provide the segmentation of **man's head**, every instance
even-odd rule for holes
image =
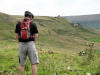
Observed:
[[[33,19],[34,17],[34,16],[31,12],[27,11],[25,11],[24,16],[26,17],[30,17],[28,18]]]

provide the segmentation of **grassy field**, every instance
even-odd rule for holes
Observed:
[[[96,73],[97,73],[99,69],[96,67],[100,65],[100,58],[99,60],[100,55],[100,51],[98,49],[94,55],[94,59],[92,60],[87,60],[88,55],[83,56],[79,56],[77,52],[73,51],[74,52],[70,51],[68,51],[62,50],[62,51],[51,49],[53,48],[48,48],[42,47],[37,44],[37,48],[39,57],[40,64],[38,64],[38,75],[86,75],[87,73],[91,73],[92,75],[96,75]],[[14,42],[12,41],[0,41],[0,75],[18,75],[18,45],[16,41]],[[32,74],[31,70],[31,66],[29,61],[27,59],[27,62],[25,68],[25,75],[29,75]],[[10,42],[10,44],[8,43]]]
[[[72,27],[71,23],[67,20],[61,17],[56,17],[40,16],[36,16],[34,20],[34,21],[37,25],[39,30],[39,35],[38,42],[36,45],[38,52],[40,64],[38,64],[38,75],[87,75],[85,74],[90,73],[93,75],[100,75],[95,73],[99,73],[98,65],[99,67],[100,65],[100,58],[99,60],[100,54],[100,47],[99,49],[100,43],[96,41],[95,44],[93,48],[94,51],[91,53],[92,48],[88,47],[86,43],[90,41],[91,43],[91,38],[99,38],[100,36],[100,32],[98,32],[95,30],[94,30],[87,28],[76,28]],[[16,21],[23,18],[23,16],[11,16],[6,14],[0,13],[0,52],[0,75],[18,75],[18,43],[15,37],[15,33],[14,32]],[[31,70],[31,66],[29,61],[27,59],[27,62],[25,66],[25,75],[30,75],[32,74]],[[86,50],[87,48],[90,52],[85,55],[81,56],[79,56],[79,52]],[[6,23],[5,21],[6,19]],[[91,58],[92,57],[94,58]]]

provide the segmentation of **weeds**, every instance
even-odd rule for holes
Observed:
[[[77,53],[70,52],[66,51],[59,51],[49,48],[41,47],[41,46],[38,48],[42,48],[38,50],[39,58],[40,63],[37,66],[38,70],[37,75],[87,75],[85,74],[90,73],[96,75],[100,72],[96,70],[98,69],[96,68],[97,64],[95,61],[99,58],[95,57],[95,52],[93,48],[94,46],[93,42],[92,44],[87,45],[87,51],[85,56],[78,56]],[[17,51],[15,47],[16,44],[11,44],[12,47],[7,50],[7,49],[5,50],[0,52],[0,75],[4,75],[6,74],[11,75],[15,74],[13,75],[18,75],[18,60],[17,62],[18,58],[17,55],[18,55]],[[29,60],[28,58],[25,66],[25,75],[32,75],[31,65],[29,61]],[[16,50],[13,50],[14,49]]]

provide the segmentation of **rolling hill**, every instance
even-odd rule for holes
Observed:
[[[37,75],[87,75],[88,73],[92,75],[100,75],[99,68],[96,67],[100,65],[100,42],[95,42],[95,44],[94,44],[89,41],[100,41],[100,39],[95,39],[100,37],[100,32],[97,31],[90,28],[78,27],[73,27],[71,22],[70,22],[66,19],[61,17],[57,17],[41,16],[35,16],[34,21],[37,25],[39,32],[38,44],[37,42],[36,44],[37,50],[39,55],[38,55],[40,63],[36,66],[38,67],[37,72],[38,70]],[[17,40],[15,36],[14,29],[15,31],[16,22],[23,19],[23,16],[19,15],[9,15],[4,13],[0,13],[0,75],[19,75],[18,68],[19,64],[18,63],[18,44]],[[28,60],[30,59],[27,59],[25,66],[25,70],[24,74],[27,75],[32,75],[31,69],[31,65],[29,61]],[[88,51],[83,55],[82,55],[83,50]],[[80,56],[80,52],[82,53]]]
[[[71,21],[76,23],[80,23],[84,26],[86,26],[96,29],[100,29],[100,14],[95,14],[91,15],[87,15],[75,16],[65,16],[65,18],[69,19]]]
[[[37,24],[39,31],[39,40],[38,45],[42,47],[52,48],[62,50],[60,49],[67,50],[80,50],[84,49],[85,45],[84,43],[87,41],[89,40],[87,39],[94,38],[98,38],[100,37],[100,33],[92,29],[88,28],[80,27],[82,28],[74,28],[68,20],[64,18],[60,17],[56,17],[42,16],[35,16],[34,22]],[[14,32],[16,24],[16,22],[24,18],[22,17],[24,16],[10,15],[2,13],[0,13],[0,40],[14,41],[15,42],[17,41],[15,37],[15,33]]]

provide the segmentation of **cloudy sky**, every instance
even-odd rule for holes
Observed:
[[[56,16],[60,14],[61,16],[65,16],[78,15],[94,14],[99,14],[100,12],[100,0],[0,0],[0,12],[3,12],[8,14],[17,15],[23,15],[24,11],[28,10],[32,12],[34,15],[39,16]]]

